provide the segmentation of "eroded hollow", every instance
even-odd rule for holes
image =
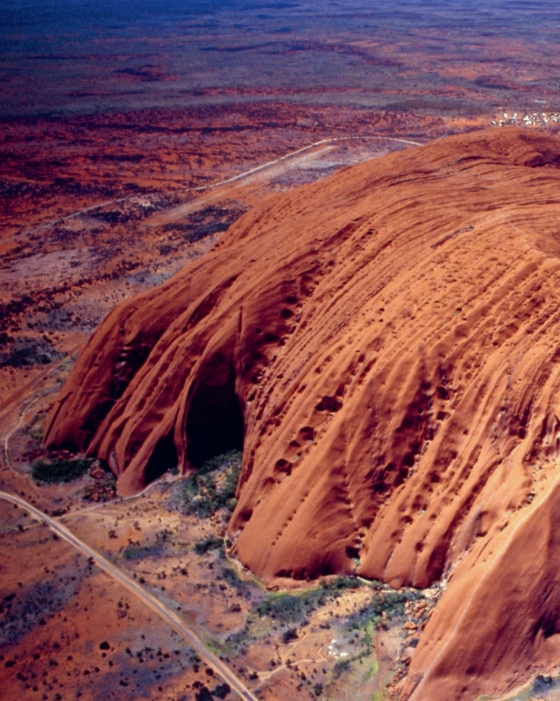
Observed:
[[[235,390],[235,375],[232,367],[225,383],[216,385],[205,384],[197,388],[190,402],[186,420],[187,443],[187,455],[189,463],[196,468],[201,467],[206,460],[231,450],[242,450],[244,438],[244,420],[240,402]]]
[[[173,438],[173,432],[171,432],[159,440],[147,464],[145,471],[145,479],[147,484],[152,482],[169,470],[177,467],[178,461],[178,457]]]

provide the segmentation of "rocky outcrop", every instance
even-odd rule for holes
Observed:
[[[404,695],[413,699],[472,698],[483,691],[506,688],[535,668],[546,668],[557,652],[560,624],[557,529],[560,496],[555,482],[560,443],[560,170],[560,143],[543,135],[511,129],[456,136],[344,170],[329,179],[270,199],[238,220],[210,253],[152,292],[120,305],[108,316],[81,355],[49,418],[46,436],[48,445],[86,450],[107,461],[117,475],[120,494],[133,494],[173,464],[187,472],[226,448],[243,446],[243,467],[230,531],[240,560],[263,577],[309,578],[332,572],[355,572],[393,584],[422,587],[444,579],[448,587],[414,654]]]

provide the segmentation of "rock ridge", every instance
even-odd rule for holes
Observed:
[[[413,655],[403,699],[470,698],[490,690],[510,688],[532,669],[547,669],[557,653],[560,624],[556,535],[559,492],[555,484],[560,442],[559,394],[560,386],[560,141],[541,134],[513,128],[450,137],[341,171],[324,181],[271,197],[236,221],[212,251],[151,292],[121,304],[105,319],[78,360],[48,419],[45,440],[48,446],[86,451],[106,461],[117,475],[120,494],[133,495],[171,466],[187,472],[220,451],[243,446],[243,465],[230,532],[240,561],[265,578],[310,578],[329,573],[355,573],[400,586],[426,587],[441,580],[448,586]]]

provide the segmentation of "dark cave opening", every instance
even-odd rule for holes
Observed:
[[[198,468],[211,458],[231,450],[242,450],[244,438],[244,419],[239,399],[235,392],[235,375],[232,367],[229,373],[226,383],[221,385],[210,385],[206,384],[196,389],[195,393],[190,402],[186,421],[187,443],[187,455],[189,463],[193,466]]]
[[[172,431],[159,440],[146,466],[145,473],[146,484],[148,484],[152,482],[169,470],[177,467],[178,463],[178,456],[173,437]]]

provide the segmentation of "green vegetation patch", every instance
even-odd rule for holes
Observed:
[[[345,591],[349,589],[355,589],[360,587],[359,581],[351,577],[337,577],[331,580],[322,580],[319,587],[307,590],[297,594],[291,593],[274,593],[269,595],[263,600],[256,604],[253,609],[254,613],[260,616],[266,616],[286,624],[300,621],[317,608],[338,597]]]
[[[240,451],[230,451],[222,455],[217,456],[207,461],[195,472],[183,481],[178,498],[178,508],[184,513],[202,517],[209,517],[222,508],[232,512],[236,505],[235,492],[242,462],[242,455]]]
[[[201,555],[213,550],[220,550],[223,546],[223,539],[216,537],[210,537],[204,540],[199,541],[194,545],[193,549],[196,554]]]
[[[362,586],[357,578],[340,576],[323,579],[316,587],[304,590],[288,592],[272,592],[255,602],[249,612],[244,627],[238,632],[227,637],[225,641],[238,651],[277,630],[281,640],[285,645],[299,638],[298,627],[307,625],[307,620],[311,613],[322,606],[338,598],[346,591],[356,589]],[[229,577],[223,575],[227,573],[222,572],[222,578],[235,587],[235,582],[229,580],[233,571],[228,571]],[[243,594],[243,588],[238,588],[239,593]],[[240,581],[244,587],[248,585]]]
[[[251,587],[250,583],[242,579],[234,568],[229,566],[223,566],[218,578],[223,581],[236,590],[238,594],[247,595]]]
[[[423,598],[421,593],[416,591],[406,590],[391,591],[383,590],[385,591],[376,592],[369,603],[358,611],[349,617],[348,626],[349,630],[356,630],[364,628],[369,629],[368,624],[372,623],[376,625],[381,622],[384,616],[386,619],[397,618],[404,615],[406,602]]]
[[[326,597],[335,598],[347,590],[359,589],[361,585],[359,580],[354,577],[343,576],[339,576],[329,580],[321,580],[321,590]]]
[[[122,555],[124,560],[129,561],[140,560],[152,556],[157,556],[161,554],[161,548],[157,546],[151,547],[147,546],[129,545],[123,550]]]
[[[72,459],[64,459],[56,461],[50,461],[43,459],[39,459],[32,463],[31,468],[31,476],[33,480],[39,483],[49,484],[64,483],[70,482],[83,476],[91,466],[93,459],[89,458],[76,458]]]

